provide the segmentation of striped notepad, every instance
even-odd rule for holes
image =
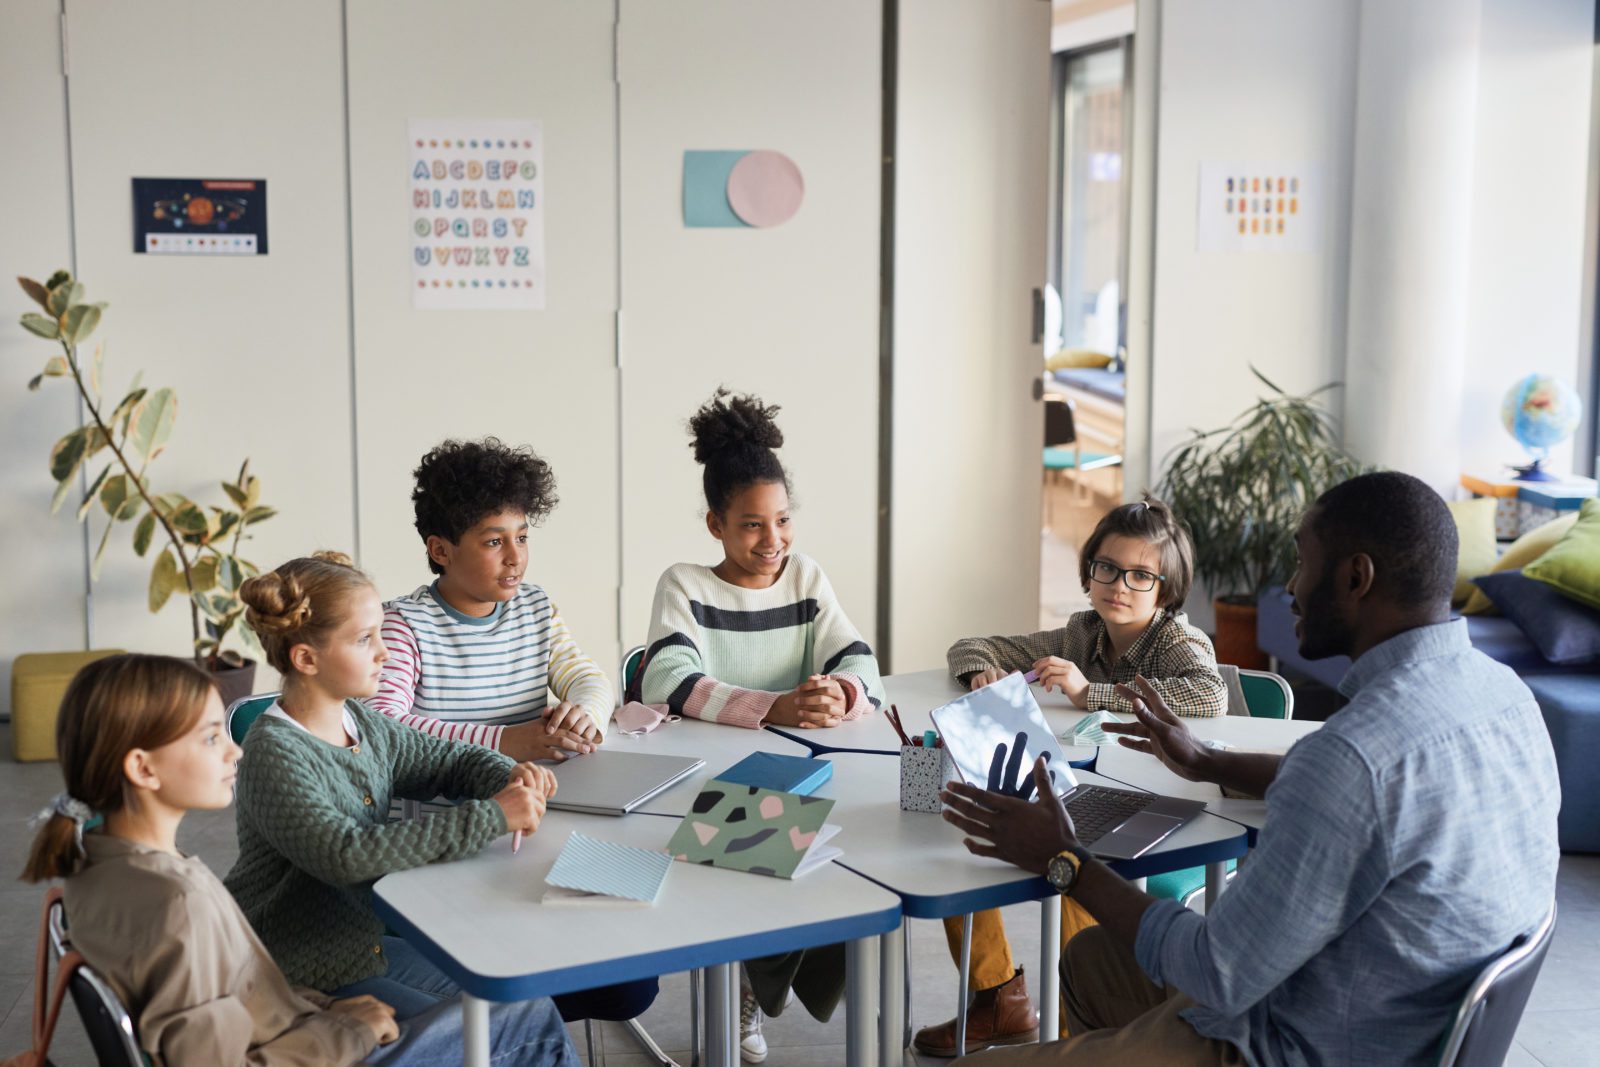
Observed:
[[[579,832],[572,832],[545,880],[550,888],[542,898],[544,904],[560,906],[578,905],[643,906],[653,905],[659,897],[672,864],[672,857],[666,853],[628,846],[589,837]]]

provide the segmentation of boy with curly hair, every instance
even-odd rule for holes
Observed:
[[[613,689],[604,672],[579,648],[544,589],[525,581],[530,525],[541,521],[557,504],[552,468],[528,447],[513,448],[490,436],[481,441],[447,440],[426,454],[414,472],[415,523],[436,581],[387,604],[381,637],[390,651],[373,708],[434,736],[475,743],[502,752],[517,761],[564,758],[590,752],[601,742],[614,705]],[[551,692],[559,703],[547,706]]]

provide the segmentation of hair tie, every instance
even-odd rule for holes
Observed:
[[[84,802],[64,791],[54,797],[49,807],[40,810],[30,821],[30,828],[36,828],[53,816],[60,816],[73,821],[75,842],[79,852],[83,852],[83,834],[86,824],[95,820],[96,816],[92,808]]]

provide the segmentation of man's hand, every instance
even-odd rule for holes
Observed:
[[[1078,709],[1086,708],[1089,682],[1079,667],[1074,663],[1059,657],[1047,656],[1036,661],[1032,668],[1038,684],[1048,691],[1053,687],[1059,689]]]
[[[329,1006],[328,1010],[351,1016],[364,1024],[373,1032],[377,1044],[386,1045],[397,1039],[400,1034],[395,1020],[393,1007],[369,995],[360,995],[333,1001]]]
[[[568,701],[563,701],[555,706],[546,709],[543,719],[547,733],[553,734],[562,731],[577,735],[579,739],[597,745],[601,743],[602,737],[598,726],[592,716],[578,704]]]
[[[1001,679],[1006,674],[997,668],[990,668],[972,674],[969,679],[969,690],[974,691],[983,688]]]
[[[505,728],[501,736],[499,751],[518,762],[541,760],[560,760],[593,752],[596,746],[576,731],[563,727],[551,732],[542,718]]]
[[[1043,875],[1051,858],[1077,844],[1071,818],[1053,790],[1047,760],[1042,756],[1034,765],[1032,779],[1040,799],[1035,803],[958,782],[950,782],[940,796],[947,806],[942,818],[966,834],[964,845],[976,855],[1000,859],[1028,871]]]
[[[1182,720],[1171,711],[1155,688],[1142,675],[1135,678],[1136,689],[1119,684],[1116,691],[1131,703],[1136,720],[1132,723],[1106,722],[1101,726],[1106,733],[1126,735],[1118,739],[1121,746],[1156,756],[1162,764],[1181,777],[1193,781],[1211,781],[1207,768],[1210,750],[1197,741]]]

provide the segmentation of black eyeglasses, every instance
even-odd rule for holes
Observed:
[[[1122,568],[1110,562],[1096,559],[1089,564],[1089,575],[1092,580],[1101,584],[1113,585],[1120,579],[1132,591],[1144,592],[1154,589],[1157,584],[1166,580],[1165,575],[1158,575],[1146,570]]]

